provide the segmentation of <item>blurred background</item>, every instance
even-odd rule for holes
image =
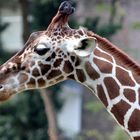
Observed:
[[[18,94],[8,101],[4,103],[0,104],[0,140],[127,140],[131,139],[127,135],[114,120],[110,114],[109,115],[101,102],[87,89],[73,81],[67,81],[45,90],[36,91],[38,90],[24,92],[24,94]],[[85,0],[73,0],[73,4],[76,8],[76,13],[70,18],[70,26],[73,28],[77,28],[80,26],[84,26],[93,31],[111,40],[115,44],[136,60],[138,62],[140,62],[140,56],[139,54],[140,50],[139,46],[140,42],[140,20],[139,16],[140,10],[140,1],[138,0]],[[4,63],[7,60],[16,52],[20,49],[22,49],[30,34],[32,32],[46,29],[52,18],[55,14],[62,0],[0,0],[0,64]]]

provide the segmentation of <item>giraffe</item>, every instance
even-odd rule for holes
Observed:
[[[115,119],[120,125],[130,136],[134,140],[140,140],[140,66],[135,62],[126,54],[106,39],[92,32],[85,28],[81,27],[78,29],[71,29],[68,24],[68,20],[70,15],[75,11],[70,2],[64,1],[60,6],[56,15],[52,20],[50,24],[46,30],[33,33],[29,38],[23,49],[5,63],[0,66],[0,102],[10,99],[9,98],[17,93],[27,90],[45,88],[66,80],[69,79],[75,80],[88,88],[99,98],[107,109],[107,110]]]

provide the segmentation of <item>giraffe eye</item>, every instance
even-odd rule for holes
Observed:
[[[40,44],[36,46],[35,47],[34,51],[38,54],[41,55],[45,55],[50,49],[45,46],[47,45],[41,44]]]

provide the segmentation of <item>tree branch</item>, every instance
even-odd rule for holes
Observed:
[[[41,96],[43,100],[45,108],[45,112],[48,119],[48,124],[49,128],[48,133],[50,137],[50,140],[58,140],[58,133],[57,124],[56,117],[54,109],[54,107],[50,98],[49,94],[52,94],[52,91],[48,90],[47,89],[47,93],[45,89],[41,89],[43,90],[40,90]]]

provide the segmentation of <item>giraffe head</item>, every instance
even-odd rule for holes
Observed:
[[[19,92],[30,89],[46,88],[57,83],[65,80],[69,78],[74,78],[75,68],[79,68],[78,73],[82,72],[80,68],[81,59],[84,58],[89,57],[92,52],[87,48],[92,49],[86,45],[88,45],[87,40],[95,40],[92,32],[88,31],[84,28],[75,29],[71,29],[68,25],[68,18],[74,11],[74,9],[68,1],[67,2],[63,2],[60,6],[58,11],[55,17],[54,17],[47,30],[33,33],[29,38],[23,49],[14,56],[4,64],[0,68],[0,101],[6,100],[12,95]]]

